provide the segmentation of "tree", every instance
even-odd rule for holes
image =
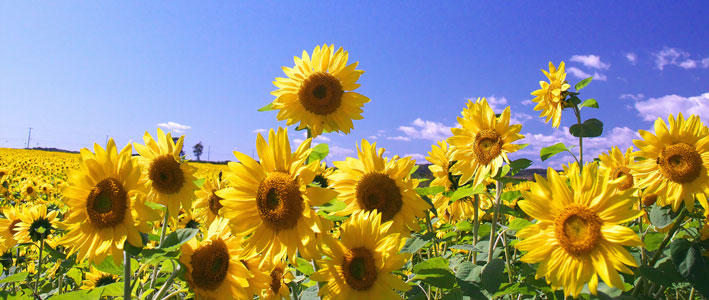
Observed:
[[[195,156],[196,156],[198,161],[200,160],[200,157],[203,153],[203,146],[201,142],[200,140],[200,142],[194,145],[193,148],[193,152]]]

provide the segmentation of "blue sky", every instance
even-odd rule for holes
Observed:
[[[511,104],[514,118],[522,123],[529,147],[517,156],[538,159],[539,148],[559,142],[576,143],[564,130],[545,125],[529,103],[549,61],[565,61],[571,85],[589,74],[597,78],[583,93],[583,98],[597,98],[601,109],[583,109],[584,118],[597,117],[605,122],[604,136],[585,142],[592,156],[614,145],[629,147],[637,129],[649,129],[654,119],[678,111],[695,113],[709,120],[709,3],[591,2],[498,3],[436,4],[420,2],[256,2],[246,3],[154,2],[122,1],[42,3],[19,1],[0,3],[0,147],[24,147],[29,126],[33,128],[31,145],[76,150],[113,136],[119,144],[139,141],[146,130],[154,134],[159,124],[185,134],[188,155],[193,144],[202,141],[212,160],[233,159],[232,150],[254,153],[256,131],[286,125],[272,113],[255,111],[272,100],[273,78],[283,76],[281,66],[293,66],[293,57],[324,43],[343,47],[364,72],[357,91],[373,100],[364,107],[363,120],[357,121],[351,135],[328,134],[315,142],[327,142],[333,150],[330,160],[352,155],[360,139],[367,138],[386,148],[388,155],[410,155],[421,161],[436,139],[445,139],[468,98],[487,97],[500,109]],[[574,124],[570,110],[562,118],[562,127]],[[550,163],[555,164],[570,159],[561,155]],[[290,131],[292,139],[302,139],[301,133]]]

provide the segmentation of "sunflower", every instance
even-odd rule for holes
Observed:
[[[530,94],[536,97],[532,100],[538,104],[534,108],[535,111],[542,110],[540,117],[546,117],[545,123],[547,123],[551,120],[553,120],[552,125],[555,129],[559,127],[561,118],[561,114],[564,107],[564,92],[568,90],[570,86],[565,80],[566,76],[564,63],[563,60],[560,64],[558,69],[556,69],[552,62],[549,62],[549,72],[542,69],[542,71],[549,80],[549,82],[541,81],[540,82],[541,89],[534,91]]]
[[[82,283],[80,289],[89,290],[114,283],[119,282],[119,276],[117,275],[106,273],[98,270],[91,265],[90,271],[85,273],[86,279]]]
[[[282,260],[273,265],[270,269],[268,276],[269,281],[268,286],[261,294],[261,298],[265,300],[275,300],[290,299],[289,293],[289,289],[287,284],[294,280],[294,275],[286,269],[286,265]]]
[[[646,159],[638,161],[632,169],[634,177],[638,179],[638,186],[645,189],[646,194],[657,194],[657,204],[661,206],[671,205],[673,211],[677,211],[683,202],[690,211],[694,208],[694,197],[696,197],[704,207],[708,209],[706,197],[709,193],[709,130],[700,120],[699,116],[693,115],[686,119],[679,113],[677,118],[669,115],[669,126],[661,119],[656,120],[654,126],[655,134],[642,130],[638,131],[643,140],[633,140],[634,144],[639,148],[635,155]]]
[[[21,196],[22,196],[24,200],[34,200],[38,195],[38,189],[36,185],[33,181],[29,180],[28,179],[22,187],[21,192]]]
[[[321,187],[326,188],[330,186],[331,180],[330,178],[333,173],[334,175],[335,168],[331,167],[327,167],[327,165],[325,162],[321,162],[318,169],[316,171],[316,175],[313,181],[316,184]]]
[[[222,206],[220,202],[222,198],[216,195],[216,190],[217,191],[225,187],[225,185],[221,179],[221,176],[208,176],[205,180],[201,188],[195,191],[195,194],[197,199],[194,205],[194,209],[206,214],[206,225],[210,224],[215,218],[219,216],[219,211]]]
[[[186,280],[198,299],[251,299],[253,295],[249,295],[249,279],[254,276],[241,261],[242,255],[240,241],[238,237],[231,235],[226,220],[218,219],[210,225],[206,238],[200,242],[193,238],[181,247],[180,262],[186,266]]]
[[[376,211],[359,211],[354,213],[351,218],[342,225],[340,239],[324,239],[326,244],[321,248],[326,258],[318,260],[317,265],[322,268],[310,276],[313,280],[327,283],[320,288],[319,295],[325,299],[404,299],[397,293],[406,291],[411,288],[398,276],[391,273],[402,268],[411,255],[397,252],[404,246],[402,237],[397,233],[388,233],[393,221],[382,223],[382,215]]]
[[[48,213],[46,205],[39,204],[28,208],[22,212],[24,214],[19,216],[20,220],[15,226],[15,237],[18,242],[23,243],[39,242],[49,238],[52,233],[57,229],[60,221],[57,217],[59,212],[55,210]]]
[[[209,223],[206,223],[206,214],[202,211],[193,208],[187,211],[181,209],[177,218],[171,219],[172,228],[178,229],[183,228],[188,228],[199,229],[202,227],[208,228]]]
[[[348,158],[344,161],[333,162],[337,169],[331,177],[332,181],[332,187],[340,193],[339,199],[346,203],[346,207],[336,213],[343,216],[351,214],[358,210],[370,211],[376,209],[382,214],[382,218],[385,222],[393,220],[393,230],[402,232],[418,229],[417,217],[422,218],[430,207],[414,190],[418,185],[418,180],[409,178],[416,161],[407,157],[399,159],[397,155],[391,159],[383,157],[385,149],[376,149],[376,143],[371,144],[363,139],[358,150],[358,159]]]
[[[247,279],[248,283],[249,283],[248,292],[249,295],[259,295],[268,287],[270,280],[269,274],[270,266],[270,262],[266,259],[265,263],[262,263],[264,260],[262,256],[256,255],[250,258],[241,260],[241,263],[251,272],[253,276]]]
[[[157,141],[146,131],[143,137],[145,145],[134,143],[136,151],[140,154],[139,161],[142,164],[144,177],[149,187],[148,197],[148,201],[159,203],[166,206],[170,216],[177,216],[180,208],[188,209],[192,207],[193,192],[197,188],[194,183],[195,179],[193,175],[195,168],[187,163],[181,161],[180,154],[183,146],[184,136],[180,137],[175,143],[170,133],[165,134],[159,127],[157,130]]]
[[[23,215],[24,207],[20,205],[17,206],[8,206],[3,209],[3,214],[6,218],[0,218],[0,237],[3,239],[2,246],[0,246],[0,250],[2,249],[6,250],[11,248],[17,244],[17,240],[14,235],[18,232],[15,226],[21,221],[19,217]]]
[[[619,225],[639,217],[642,213],[633,208],[633,188],[622,190],[618,188],[623,182],[622,178],[609,178],[599,170],[596,163],[586,164],[580,173],[578,164],[573,163],[568,169],[566,178],[549,167],[546,178],[535,174],[535,183],[531,183],[531,190],[522,192],[524,200],[519,201],[519,207],[538,222],[519,231],[517,235],[521,240],[515,246],[520,250],[526,252],[520,260],[527,263],[540,263],[536,274],[537,278],[546,277],[546,281],[555,289],[563,286],[565,294],[577,297],[586,283],[595,296],[599,277],[610,286],[623,289],[624,285],[618,271],[633,274],[627,266],[636,267],[635,259],[623,246],[641,246],[642,242],[633,229]]]
[[[80,170],[73,173],[64,189],[64,201],[69,208],[64,221],[67,231],[61,243],[69,248],[69,255],[78,251],[78,259],[100,263],[110,253],[115,262],[119,262],[122,257],[123,244],[126,240],[132,245],[139,247],[143,245],[140,233],[149,231],[146,221],[158,218],[156,212],[145,205],[145,186],[140,183],[140,170],[136,162],[132,158],[132,148],[129,143],[119,153],[113,139],[109,139],[106,149],[94,143],[94,154],[86,148],[81,149]]]
[[[364,71],[356,69],[358,62],[347,65],[348,52],[340,48],[336,52],[333,45],[316,46],[311,58],[305,50],[301,58],[294,57],[295,64],[294,68],[282,67],[287,78],[277,78],[273,83],[279,89],[270,93],[276,97],[272,105],[274,109],[280,109],[276,117],[280,120],[287,120],[287,126],[299,122],[298,129],[310,128],[313,138],[319,135],[324,131],[340,131],[348,134],[353,127],[352,120],[362,119],[361,113],[364,103],[371,101],[367,97],[352,91],[360,86],[357,81]]]
[[[431,187],[439,186],[445,188],[445,191],[451,191],[457,188],[458,181],[461,176],[453,176],[450,172],[452,153],[451,149],[445,141],[439,141],[437,145],[432,145],[432,150],[428,152],[429,156],[425,158],[430,162],[429,169],[433,175],[433,179],[430,183]],[[437,210],[437,214],[440,220],[447,223],[453,222],[474,216],[475,202],[469,197],[463,198],[451,203],[450,198],[444,195],[444,193],[439,193],[434,196],[432,201]],[[479,208],[486,209],[490,207],[492,203],[485,197],[480,197]]]
[[[600,162],[599,171],[604,173],[605,176],[612,179],[623,178],[622,183],[617,187],[622,190],[632,188],[634,185],[634,179],[630,169],[635,159],[633,151],[633,147],[628,148],[624,155],[617,146],[613,146],[609,152],[601,154],[599,157]]]
[[[323,232],[330,226],[316,214],[312,207],[321,205],[335,198],[336,191],[308,185],[313,181],[319,162],[304,163],[311,151],[310,147],[311,139],[305,141],[292,153],[286,129],[279,128],[277,132],[270,130],[267,143],[260,133],[257,137],[257,152],[260,159],[260,163],[245,154],[235,151],[234,155],[241,163],[230,162],[224,176],[231,186],[216,192],[218,196],[223,198],[220,213],[229,220],[234,233],[251,235],[244,243],[245,250],[250,254],[256,252],[263,254],[267,258],[276,261],[287,255],[294,262],[296,249],[305,257],[317,254],[314,241],[316,234]]]
[[[522,146],[511,143],[524,137],[518,133],[522,128],[521,124],[510,125],[510,107],[506,107],[498,119],[488,104],[486,98],[478,98],[475,103],[470,99],[462,113],[462,117],[457,117],[461,128],[451,128],[453,136],[448,139],[452,149],[452,161],[456,161],[450,171],[456,175],[462,175],[458,184],[463,185],[473,178],[475,187],[481,183],[487,176],[496,174],[504,162],[509,162],[507,154],[519,150]]]

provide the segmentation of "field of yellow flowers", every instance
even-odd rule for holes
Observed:
[[[509,160],[508,155],[523,148],[520,124],[510,124],[511,107],[494,112],[484,97],[468,101],[458,117],[459,126],[451,129],[452,137],[432,145],[425,162],[434,178],[413,178],[418,164],[409,157],[388,156],[383,146],[362,139],[355,156],[327,165],[321,161],[329,154],[326,143],[311,147],[312,138],[333,132],[350,133],[370,99],[356,91],[362,73],[342,48],[324,45],[294,58],[294,67],[282,67],[286,77],[274,79],[273,101],[258,111],[277,110],[277,119],[307,132],[308,140],[292,145],[286,128],[278,127],[255,137],[257,158],[234,151],[234,162],[223,165],[190,162],[180,155],[184,141],[158,129],[155,135],[146,131],[142,142],[119,146],[112,140],[76,154],[0,148],[0,250],[2,299],[403,299],[609,299],[699,299],[709,297],[709,229],[707,225],[709,185],[709,129],[696,115],[669,115],[655,121],[653,132],[642,131],[631,149],[612,148],[598,158],[583,156],[583,141],[603,135],[603,122],[597,119],[582,120],[582,110],[600,107],[595,99],[582,99],[581,92],[592,81],[591,77],[573,85],[566,81],[564,61],[545,70],[539,89],[531,91],[542,118],[559,128],[562,113],[574,113],[578,122],[568,128],[579,145],[550,144],[539,153],[541,161],[563,152],[571,153],[576,162],[552,168],[528,181],[513,175],[533,165],[530,159]]]

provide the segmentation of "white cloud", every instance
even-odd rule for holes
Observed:
[[[580,69],[575,67],[569,67],[567,70],[568,73],[570,73],[575,77],[579,79],[585,79],[589,77],[593,76],[593,80],[605,81],[607,80],[607,76],[603,74],[596,72],[592,75],[588,73],[587,73]]]
[[[644,97],[645,96],[641,93],[637,93],[639,94],[621,94],[619,97],[619,99],[632,99],[633,101],[637,101],[643,99]]]
[[[602,69],[606,70],[609,69],[610,65],[601,61],[599,56],[590,54],[592,55],[573,55],[570,60],[571,61],[582,63],[584,66],[597,69]]]
[[[261,128],[260,128],[258,129],[256,129],[252,131],[252,132],[256,134],[259,133],[265,133],[269,130]]]
[[[331,155],[334,157],[338,157],[353,154],[355,151],[352,149],[342,147],[335,145],[329,145],[329,155]]]
[[[386,139],[401,140],[408,141],[412,139],[422,139],[434,141],[442,140],[452,135],[450,127],[443,124],[443,123],[426,120],[422,120],[421,118],[418,118],[410,124],[414,126],[399,126],[398,130],[403,132],[406,136],[388,137]]]
[[[500,113],[508,106],[508,102],[506,98],[507,97],[500,97],[490,96],[486,98],[488,103],[492,110],[496,113]]]
[[[677,95],[668,95],[657,98],[650,98],[645,101],[640,101],[635,104],[635,107],[644,120],[649,121],[653,121],[659,118],[666,119],[670,113],[674,115],[681,111],[686,117],[692,114],[698,115],[701,119],[705,120],[709,119],[709,91],[698,96],[688,97],[684,97]]]
[[[685,69],[692,69],[700,67],[705,68],[709,68],[709,58],[699,59],[694,59],[690,58],[691,54],[687,52],[680,49],[664,47],[661,51],[652,54],[655,56],[655,64],[658,69],[663,70],[665,66],[672,65]]]
[[[191,128],[191,126],[185,125],[170,121],[166,122],[168,123],[158,123],[157,126],[165,129],[169,131],[172,131],[176,133],[184,133],[186,129],[187,130]]]
[[[523,124],[528,120],[530,120],[534,118],[532,115],[525,113],[512,113],[511,119],[510,120],[510,124]]]
[[[687,59],[679,64],[679,66],[685,69],[689,69],[696,68],[697,66],[697,61],[691,59]]]
[[[395,136],[393,137],[387,137],[386,139],[390,140],[403,141],[410,141],[411,139],[411,138],[404,136]]]
[[[405,157],[410,157],[418,162],[425,160],[425,155],[424,155],[417,153],[409,153],[402,156]]]
[[[521,103],[521,104],[529,106],[532,106],[536,103],[530,99],[526,99],[528,100],[523,100]]]
[[[702,59],[701,63],[703,68],[709,68],[709,57]]]
[[[631,53],[626,53],[625,57],[631,64],[635,65],[637,61],[637,55],[635,53],[629,52]]]

